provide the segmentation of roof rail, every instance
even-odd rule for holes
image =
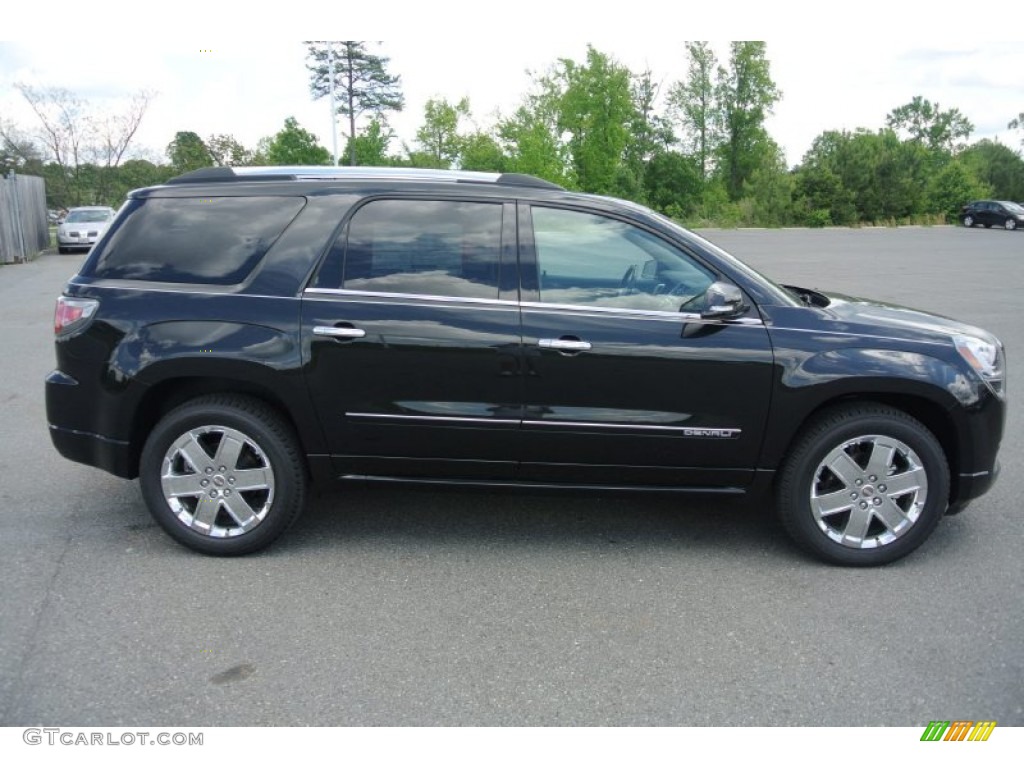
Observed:
[[[554,189],[564,189],[559,185],[527,174],[507,173],[503,174],[473,171],[406,168],[394,167],[302,166],[283,166],[231,167],[224,166],[198,169],[170,179],[166,184],[206,183],[283,180],[343,180],[364,179],[484,183]]]

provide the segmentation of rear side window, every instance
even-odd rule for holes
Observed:
[[[355,213],[349,224],[344,249],[343,288],[350,290],[491,299],[497,298],[502,222],[502,204],[456,201],[399,200],[377,200],[366,204]]]
[[[244,280],[304,205],[303,197],[259,197],[169,198],[149,198],[128,211],[125,218],[95,257],[93,275],[97,277],[188,283],[235,284]]]

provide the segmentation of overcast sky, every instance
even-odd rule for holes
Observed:
[[[384,3],[354,14],[345,5],[304,3],[289,17],[238,20],[239,13],[188,0],[174,3],[54,7],[41,27],[36,14],[10,27],[21,39],[0,44],[0,117],[33,131],[38,125],[12,83],[67,87],[99,109],[117,109],[118,100],[140,87],[158,92],[134,144],[158,160],[177,130],[232,134],[248,147],[276,132],[290,115],[331,149],[328,103],[310,98],[302,39],[363,36],[385,39],[374,51],[391,57],[390,72],[400,75],[407,109],[390,120],[400,139],[411,144],[428,97],[469,98],[477,125],[490,127],[497,112],[509,113],[531,84],[526,70],[542,71],[560,57],[583,60],[588,41],[634,70],[650,69],[664,87],[686,75],[682,38],[766,40],[772,76],[784,94],[767,126],[793,166],[798,163],[816,135],[827,129],[882,128],[887,112],[918,95],[963,112],[976,126],[972,140],[998,137],[1017,149],[1022,135],[1006,130],[1007,122],[1024,110],[1024,42],[987,39],[992,33],[1020,36],[1019,4],[1006,6],[1013,20],[1006,28],[966,24],[971,5],[936,2],[899,5],[868,0],[856,3],[756,3],[734,0],[716,9],[695,12],[678,2],[558,3],[527,0],[505,5],[479,2]],[[105,9],[109,21],[82,15],[79,9]],[[253,16],[268,6],[242,5]],[[728,42],[713,43],[724,60]],[[322,26],[310,27],[310,18],[324,17]],[[89,37],[75,34],[75,28],[97,32]],[[339,153],[345,146],[339,123]],[[677,8],[672,16],[659,8]]]

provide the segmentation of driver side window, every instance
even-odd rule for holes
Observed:
[[[706,289],[716,279],[712,273],[666,242],[642,229],[616,219],[572,210],[535,206],[531,209],[538,266],[540,301],[547,303],[599,307],[677,312],[688,303],[687,311],[695,310]]]

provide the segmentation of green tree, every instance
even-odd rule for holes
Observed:
[[[451,169],[458,161],[462,147],[462,140],[458,132],[460,119],[469,117],[470,113],[469,101],[466,97],[453,105],[444,99],[431,99],[427,101],[424,111],[424,124],[417,130],[416,141],[419,146],[420,157],[430,159],[430,167],[441,169]]]
[[[886,120],[887,127],[907,136],[913,141],[921,143],[933,150],[951,153],[959,149],[974,130],[972,123],[957,109],[941,110],[939,103],[934,104],[920,96],[916,96],[908,103],[898,107],[888,114]]]
[[[1003,144],[988,140],[982,140],[967,148],[958,157],[980,182],[989,188],[989,191],[975,197],[986,197],[990,195],[996,199],[1015,201],[1019,202],[1024,201],[1024,161],[1019,154]],[[960,202],[970,202],[966,199]]]
[[[769,137],[764,127],[764,122],[782,95],[770,75],[770,68],[766,53],[766,44],[762,41],[741,41],[732,43],[728,70],[720,68],[716,95],[723,126],[723,140],[719,149],[719,160],[726,187],[731,199],[737,200],[744,191],[744,183],[771,150]]]
[[[783,151],[769,139],[758,165],[754,167],[749,179],[744,182],[744,198],[749,200],[752,222],[762,226],[783,226],[791,223],[793,218],[793,198],[795,187],[794,179],[788,171]]]
[[[717,97],[718,93],[715,75],[719,67],[716,56],[706,41],[688,41],[685,46],[689,61],[687,79],[672,84],[668,97],[669,105],[683,130],[686,149],[695,156],[701,179],[708,179],[714,156],[721,142],[722,118]]]
[[[285,120],[283,129],[276,134],[270,142],[267,151],[267,159],[270,165],[322,165],[331,163],[331,155],[327,149],[319,145],[317,137],[313,134],[300,127],[294,117],[290,117]]]
[[[631,72],[610,57],[588,45],[586,63],[582,65],[568,59],[562,59],[556,77],[562,88],[558,114],[558,129],[570,134],[568,146],[579,188],[586,192],[607,194],[613,191],[629,136],[629,129],[635,114],[630,89]]]
[[[990,187],[977,178],[968,163],[956,158],[949,162],[936,174],[930,178],[927,189],[928,206],[931,212],[944,214],[948,219],[954,219],[963,205],[975,199],[987,197],[990,193]]]
[[[170,160],[171,167],[176,174],[181,174],[201,168],[213,166],[215,162],[204,142],[194,131],[179,131],[168,145],[165,152]]]
[[[204,143],[215,164],[219,166],[232,166],[236,167],[253,165],[253,152],[245,148],[239,141],[229,134],[210,135]]]
[[[356,165],[361,166],[387,166],[393,164],[393,160],[388,154],[391,140],[395,136],[394,132],[382,117],[374,117],[366,128],[353,139],[349,139],[341,162],[345,164],[351,164],[353,157]]]
[[[693,216],[700,204],[703,182],[695,158],[673,151],[665,151],[654,154],[647,165],[644,181],[647,201],[656,210],[681,220],[686,220]]]
[[[348,118],[349,125],[348,138],[353,139],[357,136],[356,121],[364,113],[379,115],[388,111],[401,111],[404,105],[399,76],[387,73],[390,58],[371,54],[367,49],[368,41],[307,41],[307,66],[311,79],[310,86],[313,96],[318,99],[330,95],[333,88],[337,113]],[[349,143],[349,165],[357,165],[356,143]]]
[[[497,172],[502,173],[508,170],[509,162],[497,140],[489,133],[478,131],[463,137],[460,166],[463,170]]]
[[[533,74],[533,85],[513,114],[498,121],[497,134],[508,164],[507,171],[533,175],[570,188],[575,186],[568,148],[561,139],[561,132],[558,126],[561,91],[554,79],[553,73],[542,75]]]
[[[135,189],[162,184],[175,175],[175,171],[169,166],[155,164],[147,160],[137,159],[132,159],[126,161],[119,166],[112,189],[112,196],[104,202],[117,208],[130,191]]]

